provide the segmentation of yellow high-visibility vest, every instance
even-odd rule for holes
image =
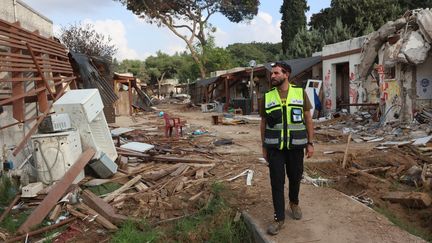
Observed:
[[[303,88],[301,87],[290,84],[288,93],[285,104],[282,103],[278,90],[274,88],[265,93],[265,108],[266,130],[265,128],[263,147],[277,149],[281,150],[285,148],[290,149],[297,149],[304,148],[308,142],[306,128],[304,118],[304,109]]]

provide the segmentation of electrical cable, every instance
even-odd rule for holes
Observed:
[[[35,169],[39,172],[48,172],[48,173],[50,177],[49,183],[51,183],[54,181],[52,171],[53,167],[54,168],[58,161],[58,156],[61,152],[64,159],[64,155],[60,150],[60,138],[57,137],[57,146],[56,150],[57,150],[56,156],[54,162],[50,167],[48,161],[46,158],[44,153],[42,149],[41,142],[37,140],[34,141],[38,144],[38,145],[41,155],[43,161],[47,169],[46,171],[42,171]],[[46,175],[42,173],[44,177],[45,180],[48,179],[44,176]]]

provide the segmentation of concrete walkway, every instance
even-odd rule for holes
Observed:
[[[386,218],[368,207],[333,189],[329,188],[317,188],[310,185],[302,185],[301,193],[300,197],[303,214],[303,219],[299,220],[293,220],[290,216],[290,211],[288,210],[283,230],[277,236],[271,236],[265,233],[267,226],[272,220],[271,216],[273,209],[271,200],[264,200],[243,213],[244,218],[255,234],[256,242],[289,242],[295,243],[318,242],[330,242],[334,243],[341,242],[357,242],[361,243],[368,242],[384,243],[389,242],[427,242],[420,238],[414,236],[394,225]]]

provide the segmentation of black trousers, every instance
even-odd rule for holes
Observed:
[[[303,171],[304,149],[295,149],[291,150],[285,149],[281,150],[271,149],[267,151],[268,155],[270,176],[271,183],[273,204],[275,213],[274,217],[277,222],[285,219],[285,199],[284,194],[285,174],[285,170],[288,177],[289,183],[289,201],[297,205],[299,202],[299,198],[300,182],[302,178]]]

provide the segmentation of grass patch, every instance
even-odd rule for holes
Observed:
[[[392,223],[401,228],[405,230],[411,234],[418,236],[429,242],[432,242],[432,233],[428,231],[415,226],[411,223],[399,218],[387,208],[379,207],[373,207],[373,209],[388,218]]]
[[[142,242],[158,242],[160,234],[157,230],[153,229],[147,224],[144,222],[138,224],[131,221],[126,221],[114,235],[111,242],[116,243]],[[143,230],[139,229],[142,228]]]
[[[116,190],[122,186],[122,184],[113,182],[109,182],[98,186],[90,187],[89,186],[89,190],[93,192],[95,194],[99,196],[107,194]]]
[[[16,195],[18,191],[18,186],[7,176],[4,175],[0,176],[0,205],[3,206],[7,207],[11,202]]]
[[[241,220],[234,223],[235,210],[229,207],[224,198],[224,195],[229,193],[225,189],[222,184],[217,183],[212,185],[213,199],[196,214],[178,221],[174,226],[171,232],[167,234],[169,240],[176,242],[234,242],[252,242],[251,235],[245,223]]]
[[[213,184],[211,189],[213,197],[209,202],[202,206],[200,210],[191,216],[179,220],[156,228],[152,228],[144,222],[138,224],[128,221],[113,235],[112,242],[118,243],[139,242],[200,242],[217,243],[221,242],[238,243],[242,243],[253,242],[251,235],[244,221],[240,220],[234,223],[234,218],[237,211],[229,206],[224,198],[230,196],[230,192],[224,188],[223,184]]]
[[[26,212],[21,212],[17,214],[10,214],[1,222],[0,227],[7,230],[8,232],[15,233],[18,229],[24,222],[30,214],[32,212],[28,211],[24,211]]]

